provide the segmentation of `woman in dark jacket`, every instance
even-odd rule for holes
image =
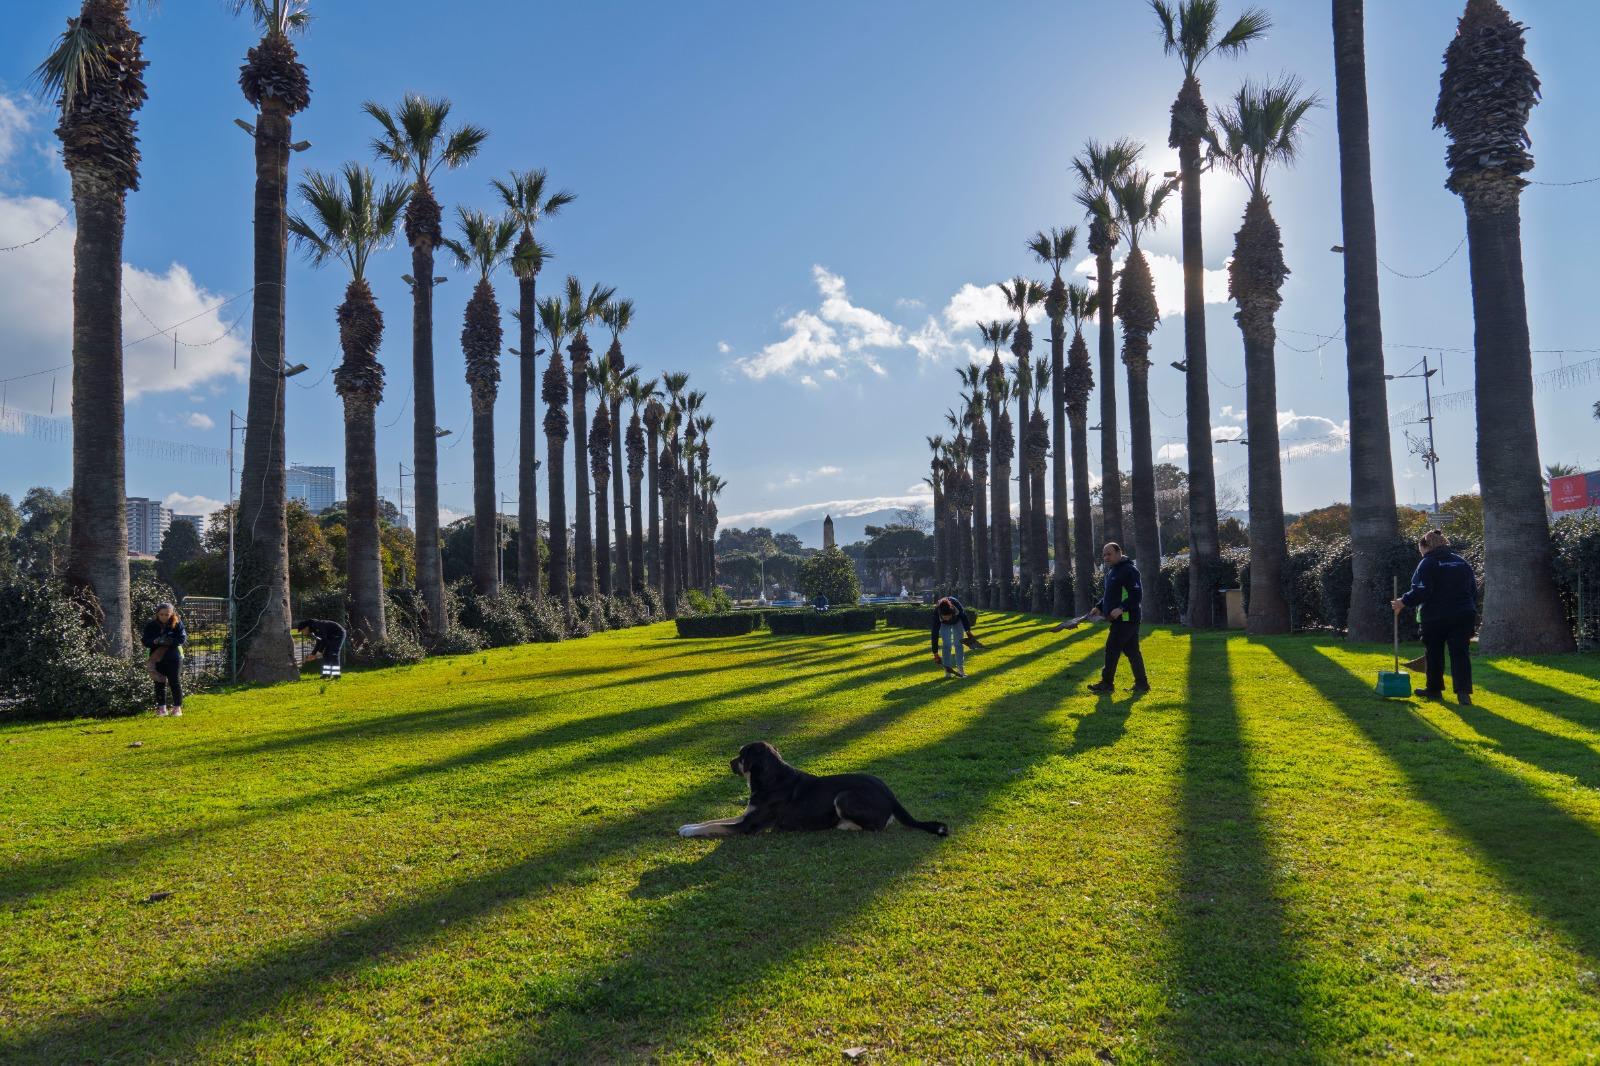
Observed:
[[[1396,615],[1407,607],[1418,608],[1426,659],[1426,686],[1416,694],[1425,699],[1438,699],[1443,695],[1444,658],[1446,647],[1449,651],[1452,686],[1460,705],[1471,706],[1472,683],[1469,649],[1477,617],[1476,578],[1470,564],[1451,549],[1443,532],[1433,528],[1417,542],[1422,558],[1413,576],[1411,587],[1404,595],[1391,602]]]
[[[931,631],[932,654],[935,661],[943,664],[946,676],[965,677],[964,654],[966,646],[980,647],[965,609],[955,596],[945,596],[937,602],[933,615]]]
[[[147,621],[143,629],[141,642],[151,652],[145,667],[154,679],[154,694],[157,716],[181,716],[183,700],[181,682],[182,646],[187,642],[187,633],[181,618],[173,604],[163,602],[157,606],[154,617]],[[170,686],[173,700],[169,706],[166,690]]]

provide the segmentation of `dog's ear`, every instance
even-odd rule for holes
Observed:
[[[769,742],[763,741],[758,744],[765,756],[776,762],[782,762],[782,756],[776,747]]]

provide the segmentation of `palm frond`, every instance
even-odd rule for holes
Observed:
[[[69,112],[79,92],[86,91],[91,81],[105,74],[107,49],[104,40],[77,19],[72,19],[52,50],[33,72],[32,79],[46,97],[58,96],[63,115]]]
[[[1309,111],[1322,105],[1315,94],[1303,95],[1300,79],[1284,74],[1273,83],[1248,81],[1238,90],[1229,105],[1217,109],[1214,118],[1219,132],[1210,139],[1211,153],[1215,160],[1244,180],[1253,195],[1263,194],[1266,171],[1274,164],[1289,165],[1296,161],[1303,138],[1303,120]]]
[[[1229,30],[1216,43],[1213,49],[1234,57],[1244,51],[1248,44],[1262,38],[1273,25],[1271,17],[1264,9],[1252,8],[1244,12]]]

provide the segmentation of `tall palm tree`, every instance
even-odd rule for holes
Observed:
[[[1052,277],[1045,303],[1045,310],[1051,324],[1051,392],[1053,436],[1052,447],[1052,501],[1055,513],[1053,529],[1053,548],[1057,567],[1064,573],[1070,573],[1072,556],[1068,533],[1067,510],[1067,420],[1065,416],[1065,320],[1069,312],[1067,287],[1062,277],[1062,268],[1072,257],[1078,230],[1071,226],[1034,234],[1028,245],[1040,262],[1051,267]],[[1058,580],[1053,583],[1052,611],[1063,616],[1073,613],[1064,583]]]
[[[77,227],[74,246],[73,305],[73,473],[67,580],[76,591],[90,593],[97,602],[101,632],[109,653],[126,658],[133,652],[126,518],[121,289],[126,193],[138,189],[140,157],[135,115],[146,99],[142,37],[129,25],[127,0],[84,0],[77,18],[68,20],[67,27],[34,75],[43,92],[58,98],[62,117],[56,131],[70,176]]]
[[[247,415],[235,557],[236,616],[239,633],[239,678],[248,681],[270,682],[293,679],[298,671],[291,634],[286,508],[284,351],[288,168],[292,117],[310,104],[309,79],[288,36],[304,27],[308,16],[303,0],[232,0],[234,13],[248,12],[263,34],[257,45],[249,50],[239,81],[244,96],[259,112],[254,130],[256,179],[254,202],[254,296]]]
[[[990,470],[989,474],[991,534],[989,538],[992,563],[993,594],[989,597],[991,606],[1004,610],[1012,609],[1012,566],[1009,480],[1011,459],[1014,447],[1006,405],[1009,401],[1010,389],[999,355],[1000,349],[1010,339],[1015,327],[1011,322],[996,321],[979,325],[981,337],[993,350],[985,375],[990,428]]]
[[[702,583],[695,554],[690,550],[698,534],[698,516],[694,489],[695,463],[698,455],[699,413],[705,399],[704,391],[692,390],[684,396],[684,440],[681,476],[676,480],[679,514],[685,524],[679,541],[680,557],[680,574],[685,588],[698,588]]]
[[[614,374],[608,361],[603,359],[589,366],[590,387],[596,397],[596,409],[588,440],[590,470],[593,478],[595,523],[593,544],[598,590],[601,595],[611,595],[614,589],[610,541],[609,499],[607,490],[611,477],[611,463],[610,448],[612,432],[609,398],[613,386]]]
[[[1282,584],[1287,553],[1283,512],[1275,376],[1275,314],[1281,303],[1280,289],[1289,272],[1282,254],[1280,231],[1272,215],[1264,183],[1270,166],[1294,163],[1300,146],[1304,117],[1317,103],[1315,97],[1301,94],[1299,81],[1287,77],[1274,84],[1245,83],[1227,109],[1219,109],[1214,120],[1219,128],[1213,136],[1214,157],[1244,180],[1249,196],[1229,267],[1230,295],[1234,298],[1245,351],[1251,559],[1247,627],[1252,634],[1288,633],[1292,620]]]
[[[637,377],[636,372],[627,369],[619,337],[631,326],[634,308],[632,299],[610,301],[602,313],[602,320],[610,329],[612,337],[606,359],[610,372],[606,397],[610,407],[612,480],[616,579],[614,587],[618,595],[627,595],[635,586],[628,549],[627,519],[624,496],[623,438],[624,432],[621,416],[621,406],[630,377]]]
[[[630,417],[626,432],[627,470],[629,489],[630,536],[629,541],[631,592],[636,595],[642,594],[647,583],[645,543],[643,533],[642,492],[647,452],[646,435],[641,419],[641,407],[648,413],[648,406],[655,400],[655,384],[653,380],[645,381],[636,372],[628,378],[625,393],[630,405]],[[649,451],[654,457],[654,430],[652,430]],[[657,532],[652,521],[652,537]]]
[[[566,328],[572,338],[568,347],[573,385],[572,392],[573,455],[575,490],[575,534],[574,538],[575,594],[581,597],[591,597],[595,591],[594,555],[590,516],[587,399],[590,347],[586,333],[587,327],[597,320],[602,310],[614,294],[614,289],[593,285],[586,296],[578,278],[568,275],[565,288]]]
[[[1349,641],[1385,640],[1392,619],[1383,602],[1389,597],[1387,552],[1399,535],[1384,372],[1364,50],[1364,0],[1333,0],[1332,12],[1343,235],[1345,329],[1350,428],[1349,436],[1353,586],[1346,626]]]
[[[1016,452],[1023,462],[1019,479],[1019,524],[1018,549],[1023,597],[1030,596],[1038,571],[1028,530],[1032,512],[1031,480],[1027,475],[1025,436],[1029,421],[1029,398],[1032,382],[1030,356],[1033,338],[1026,318],[1033,308],[1045,300],[1045,290],[1038,283],[1019,276],[1009,284],[1002,283],[1000,287],[1011,310],[1017,314],[1018,321],[1010,346],[1015,358],[1012,370],[1019,407]]]
[[[685,577],[681,563],[680,543],[683,530],[683,521],[679,506],[678,483],[681,444],[680,433],[684,416],[684,405],[689,376],[682,372],[668,372],[662,379],[668,402],[662,424],[665,442],[660,461],[660,488],[663,509],[662,566],[665,605],[670,618],[676,615],[678,602],[684,590]]]
[[[946,480],[945,493],[955,522],[955,586],[964,600],[971,601],[973,593],[974,567],[972,542],[973,486],[969,472],[970,454],[966,437],[958,428],[958,433],[946,449]]]
[[[371,144],[376,157],[397,169],[410,183],[410,198],[405,212],[404,232],[412,253],[412,273],[406,276],[413,295],[412,348],[413,467],[415,476],[417,584],[427,609],[426,632],[437,637],[447,627],[438,516],[437,406],[435,396],[433,338],[434,255],[443,242],[442,213],[431,184],[439,168],[458,169],[477,155],[488,131],[469,124],[446,131],[451,105],[448,100],[408,94],[393,111],[369,100],[362,109],[378,123],[381,135]]]
[[[1073,484],[1072,499],[1075,614],[1087,613],[1095,599],[1092,580],[1098,553],[1094,538],[1087,444],[1087,420],[1088,398],[1094,384],[1091,360],[1081,329],[1083,321],[1095,313],[1097,298],[1085,285],[1073,284],[1067,288],[1068,313],[1073,321],[1073,337],[1069,350],[1063,386],[1068,420],[1071,424]],[[1058,512],[1058,523],[1064,519]]]
[[[507,213],[520,229],[511,264],[518,283],[519,363],[518,587],[537,598],[543,594],[539,570],[537,469],[538,406],[537,333],[539,326],[535,283],[548,253],[534,235],[540,220],[554,215],[577,198],[566,190],[546,194],[548,175],[543,168],[511,172],[509,181],[492,180],[492,185],[501,197]]]
[[[991,579],[988,520],[988,469],[990,442],[985,416],[984,368],[975,363],[956,371],[966,389],[962,394],[965,405],[965,423],[970,434],[969,446],[973,517],[972,542],[974,565],[972,599],[975,606],[985,608],[990,607]]]
[[[1574,644],[1555,587],[1552,552],[1538,463],[1538,442],[1532,394],[1531,355],[1522,265],[1520,194],[1533,163],[1526,121],[1539,96],[1539,78],[1525,55],[1523,27],[1493,0],[1469,0],[1446,52],[1434,125],[1447,130],[1448,188],[1462,198],[1466,213],[1474,316],[1479,478],[1484,506],[1484,565],[1487,572],[1503,576],[1487,584],[1480,641],[1486,653],[1517,654],[1571,650]]]
[[[1043,413],[1042,405],[1035,404],[1029,423],[1028,434],[1027,471],[1031,482],[1030,487],[1031,512],[1028,517],[1028,534],[1031,554],[1035,561],[1036,575],[1033,587],[1032,609],[1038,614],[1051,610],[1053,601],[1049,560],[1049,537],[1045,498],[1045,481],[1050,441],[1049,425]],[[1034,396],[1043,396],[1051,387],[1051,366],[1042,362],[1035,366]]]
[[[1203,231],[1201,209],[1201,145],[1207,126],[1207,109],[1197,77],[1199,67],[1215,53],[1238,57],[1271,27],[1271,18],[1259,8],[1248,8],[1229,28],[1221,29],[1218,0],[1150,0],[1159,23],[1164,54],[1178,57],[1185,77],[1171,110],[1169,146],[1178,149],[1184,286],[1185,369],[1189,528],[1189,624],[1207,629],[1215,624],[1212,592],[1220,556],[1218,534],[1205,324]]]
[[[718,524],[718,514],[717,499],[727,486],[726,480],[716,475],[707,475],[704,488],[707,518],[706,572],[709,587],[714,587],[716,580],[715,549],[716,532]]]
[[[317,267],[337,258],[349,268],[351,279],[336,313],[343,359],[334,373],[335,388],[343,401],[345,422],[348,622],[351,635],[358,645],[383,640],[386,634],[378,505],[375,412],[383,394],[384,370],[377,357],[383,334],[383,318],[365,276],[371,254],[391,244],[409,193],[403,182],[378,187],[370,170],[348,162],[339,175],[310,172],[298,188],[310,217],[291,216],[289,231]]]
[[[661,391],[652,385],[644,410],[644,422],[647,438],[647,463],[649,523],[648,540],[646,551],[646,569],[649,581],[665,603],[665,591],[661,542],[661,500],[658,478],[661,459],[659,449],[666,408],[661,401]]]
[[[465,309],[461,338],[466,380],[470,390],[473,426],[474,514],[472,577],[475,591],[481,595],[498,595],[498,501],[495,482],[494,408],[500,376],[498,359],[503,339],[500,310],[490,277],[496,268],[507,261],[517,234],[517,223],[509,217],[494,219],[480,211],[458,208],[459,239],[446,239],[445,243],[462,269],[476,270],[479,277]]]
[[[1114,291],[1113,254],[1120,239],[1120,224],[1113,197],[1113,188],[1133,167],[1143,147],[1128,138],[1105,144],[1090,139],[1072,163],[1080,182],[1075,198],[1089,218],[1088,249],[1096,258],[1097,291],[1102,295],[1100,313],[1096,314],[1099,326],[1098,347],[1100,380],[1101,482],[1104,534],[1105,540],[1123,542],[1121,484],[1119,467],[1115,375],[1115,334],[1112,295]]]
[[[1150,173],[1135,167],[1113,187],[1120,225],[1130,244],[1116,300],[1116,312],[1124,328],[1123,359],[1128,372],[1130,430],[1132,438],[1132,496],[1137,556],[1152,575],[1158,572],[1161,565],[1149,399],[1149,335],[1159,322],[1152,275],[1138,243],[1140,235],[1160,221],[1161,211],[1172,188],[1169,184],[1154,185]],[[1151,618],[1162,618],[1165,598],[1161,581],[1150,581],[1144,589],[1144,607]]]
[[[933,519],[935,562],[935,582],[942,588],[947,582],[949,570],[950,532],[947,528],[944,465],[945,443],[943,435],[932,435],[924,439],[930,451],[930,471],[927,483],[931,486],[933,498]]]
[[[537,304],[540,324],[548,340],[550,357],[541,382],[541,396],[545,404],[543,423],[547,441],[549,509],[548,570],[550,595],[565,607],[570,604],[567,509],[565,492],[564,449],[569,429],[568,403],[569,385],[565,364],[560,355],[561,345],[567,331],[566,307],[559,297],[550,297]]]
[[[703,414],[699,420],[699,444],[698,449],[701,521],[699,552],[699,567],[703,587],[708,593],[714,586],[714,534],[711,519],[711,475],[709,471],[710,447],[710,433],[715,425],[715,417]]]

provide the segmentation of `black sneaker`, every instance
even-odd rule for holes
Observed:
[[[1114,686],[1101,682],[1098,682],[1087,685],[1089,691],[1099,694],[1110,694],[1114,692]]]
[[[1442,696],[1442,692],[1433,690],[1419,689],[1414,694],[1416,698],[1427,700],[1439,700]]]
[[[1470,693],[1462,693],[1457,695],[1457,701],[1459,706],[1473,706],[1473,702]]]
[[[1151,692],[1151,686],[1147,683],[1139,684],[1135,683],[1131,688],[1131,692],[1138,694],[1147,693]]]

